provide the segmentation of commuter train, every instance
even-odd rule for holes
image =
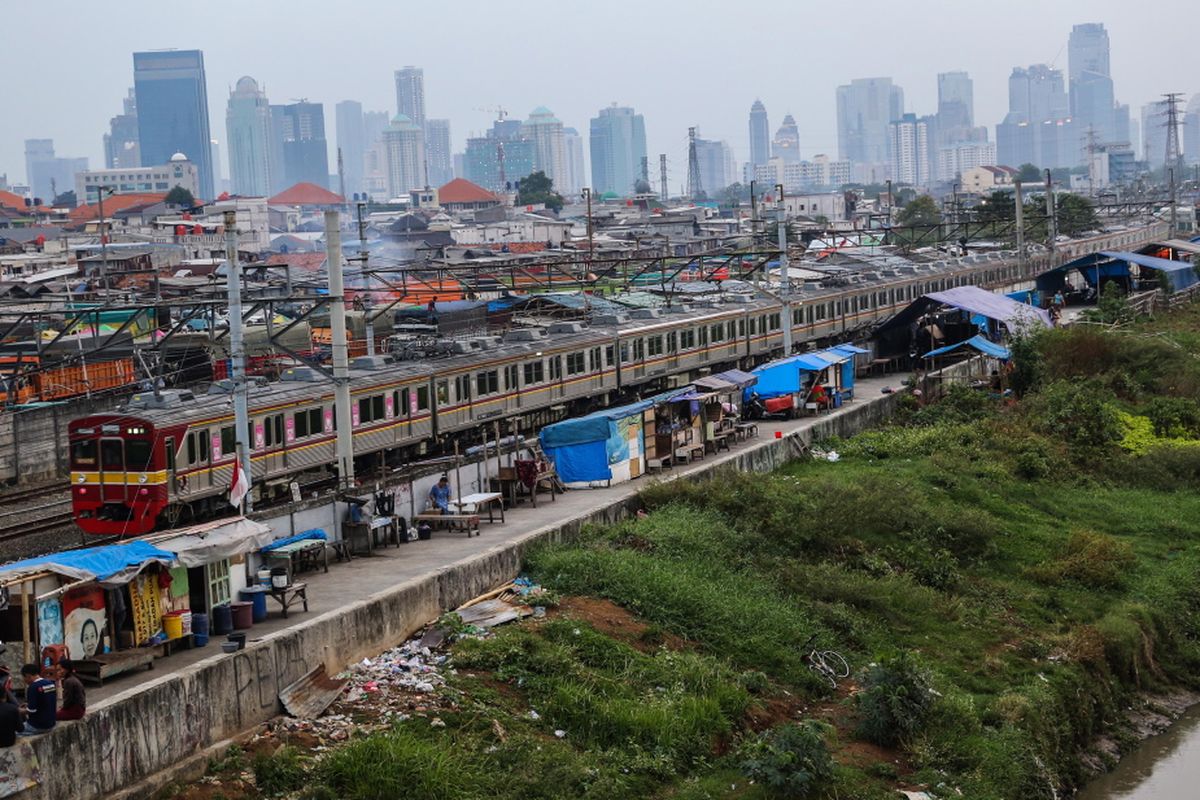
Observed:
[[[923,294],[965,284],[1000,286],[1026,279],[1013,259],[994,254],[868,273],[849,273],[822,284],[805,284],[789,297],[790,318],[783,320],[783,305],[775,298],[745,294],[617,316],[594,315],[590,323],[555,323],[543,329],[515,329],[502,337],[486,336],[450,343],[459,350],[439,358],[388,363],[380,357],[355,359],[351,368],[352,423],[357,475],[380,464],[401,462],[456,441],[477,441],[494,433],[533,432],[542,425],[655,390],[683,385],[706,371],[751,367],[784,353],[784,323],[790,324],[793,345],[852,338],[885,320]],[[74,519],[88,534],[132,536],[225,510],[235,455],[234,411],[229,393],[195,396],[185,390],[137,393],[121,411],[76,419],[69,424],[71,482]],[[252,478],[259,491],[282,491],[299,476],[328,470],[335,461],[334,387],[310,366],[288,369],[279,382],[249,389]],[[1079,253],[1144,243],[1146,230],[1121,232],[1069,243]]]

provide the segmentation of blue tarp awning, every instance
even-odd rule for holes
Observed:
[[[961,348],[969,348],[974,349],[984,354],[1003,360],[1007,360],[1011,357],[1009,349],[992,342],[981,335],[977,335],[966,340],[927,352],[923,357],[927,358],[951,352]]]
[[[1048,311],[1018,302],[1003,295],[993,293],[975,286],[962,286],[923,295],[881,326],[880,331],[910,324],[937,304],[946,305],[1004,323],[1011,330],[1016,330],[1025,325],[1051,327]]]
[[[758,379],[756,375],[736,369],[732,369],[717,373],[715,377],[719,378],[740,388],[744,388],[756,384]]]
[[[151,563],[169,564],[175,560],[174,554],[143,541],[133,541],[126,543],[62,552],[6,564],[0,567],[0,579],[42,571],[49,571],[80,580],[96,580],[103,583],[114,584],[126,583],[138,574],[146,566]]]
[[[1166,259],[1148,255],[1127,252],[1111,251],[1101,251],[1099,255],[1116,260],[1134,263],[1140,266],[1167,274],[1173,291],[1178,292],[1200,282],[1193,264],[1189,262]]]
[[[543,447],[556,448],[572,445],[606,440],[609,435],[609,422],[631,416],[690,392],[693,388],[689,386],[659,394],[628,405],[597,411],[580,418],[566,420],[546,426],[539,435]]]

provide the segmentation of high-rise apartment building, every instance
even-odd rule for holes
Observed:
[[[536,170],[536,149],[533,140],[525,136],[522,121],[501,119],[495,121],[485,135],[468,138],[464,160],[465,179],[494,192],[512,191],[520,179],[526,177]]]
[[[88,159],[83,157],[79,158],[61,157],[56,156],[52,139],[25,139],[26,178],[33,196],[47,204],[51,203],[56,196],[73,190],[75,174],[88,170]]]
[[[450,119],[427,119],[425,125],[425,154],[428,172],[428,184],[433,187],[443,186],[455,177],[452,160]]]
[[[426,121],[423,73],[423,69],[412,66],[407,66],[394,72],[397,108],[398,114],[408,117],[414,124],[423,127]]]
[[[797,125],[793,116],[789,113],[785,116],[781,125],[776,133],[772,144],[773,148],[773,156],[781,159],[785,163],[798,163],[800,159],[800,138]]]
[[[201,199],[215,199],[206,81],[203,54],[200,50],[170,50],[133,53],[140,159],[143,164],[167,164],[176,153],[182,153],[197,166]]]
[[[324,121],[323,104],[301,101],[291,104],[270,106],[273,146],[277,153],[275,160],[282,171],[282,181],[277,181],[272,169],[272,181],[278,185],[271,190],[277,192],[301,182],[308,182],[327,189],[330,174]]]
[[[1107,32],[1102,23],[1086,23],[1073,26],[1068,43],[1068,67],[1071,115],[1079,131],[1085,133],[1091,129],[1101,142],[1129,141],[1128,110],[1122,117],[1114,96],[1114,87],[1110,66],[1110,44]]]
[[[535,155],[534,160],[534,169],[545,173],[557,187],[564,183],[566,172],[566,156],[563,125],[547,107],[539,106],[533,110],[522,127],[522,135],[533,142]]]
[[[695,143],[701,183],[705,193],[710,199],[717,198],[721,191],[736,181],[736,169],[731,147],[724,141],[696,138]]]
[[[1189,101],[1185,109],[1183,127],[1183,135],[1182,139],[1185,163],[1193,165],[1200,164],[1200,94],[1194,94]]]
[[[768,116],[764,104],[757,98],[752,105],[749,116],[750,162],[753,165],[765,164],[770,158],[770,137]]]
[[[930,181],[928,122],[924,119],[918,119],[915,114],[909,113],[889,124],[889,140],[891,173],[894,180],[901,183],[926,187]]]
[[[633,194],[636,181],[640,178],[642,161],[647,155],[644,118],[631,108],[614,105],[600,110],[599,115],[590,120],[590,146],[592,190],[600,194],[611,192],[624,197]]]
[[[943,128],[970,128],[974,126],[973,107],[973,82],[966,71],[954,71],[937,74],[938,96],[938,108],[937,113],[939,125]]]
[[[347,100],[335,104],[335,130],[337,145],[342,157],[342,175],[347,195],[351,197],[362,193],[364,161],[367,145],[363,108],[359,101]]]
[[[226,116],[226,129],[231,189],[234,194],[249,197],[267,197],[271,192],[271,122],[270,105],[265,93],[252,77],[245,76],[239,79],[228,100]]]
[[[563,184],[559,189],[560,193],[575,195],[580,192],[586,179],[583,143],[582,137],[576,129],[572,127],[563,128],[564,140],[564,148],[566,159],[566,174]]]
[[[1070,115],[1069,101],[1062,72],[1039,63],[1026,68],[1014,67],[1008,82],[1009,110],[1004,120],[996,126],[997,160],[1003,165],[1016,166],[1028,163],[1044,168],[1070,167],[1080,163],[1081,148],[1077,136],[1077,127]]]
[[[423,188],[425,184],[424,175],[425,156],[424,151],[424,131],[414,121],[405,115],[397,114],[382,135],[382,140],[387,176],[387,191],[390,198],[406,197],[411,190]]]
[[[130,88],[127,95],[123,100],[123,113],[110,119],[110,130],[103,138],[106,168],[124,168],[140,166],[140,149],[138,139],[136,104],[136,98],[133,88]]]
[[[893,84],[890,77],[854,79],[850,84],[837,87],[837,115],[840,158],[856,163],[869,164],[887,163],[890,157],[889,142],[889,123],[904,116],[904,90]]]

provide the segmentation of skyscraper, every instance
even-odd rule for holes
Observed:
[[[214,199],[213,166],[211,162],[210,133],[203,53],[197,49],[133,53],[134,75],[141,163],[154,165],[167,164],[175,153],[182,153],[197,166],[202,199]]]
[[[781,125],[777,131],[773,143],[773,156],[782,160],[786,164],[800,162],[800,138],[797,124],[790,113],[785,116]]]
[[[464,160],[465,179],[494,192],[503,192],[511,190],[521,178],[526,177],[536,170],[536,148],[533,140],[525,136],[523,123],[518,120],[499,119],[495,121],[490,129],[482,136],[468,138]]]
[[[1111,76],[1110,63],[1110,45],[1108,35],[1102,23],[1084,23],[1073,26],[1068,43],[1068,78],[1073,82],[1083,77],[1088,73]]]
[[[48,161],[55,158],[53,139],[26,139],[24,143],[25,167],[25,174],[26,180],[34,194],[38,194],[37,188],[34,184],[35,165],[39,162]]]
[[[382,138],[387,174],[387,187],[390,198],[405,197],[412,189],[420,189],[425,185],[424,174],[425,159],[423,130],[415,122],[405,115],[397,114],[383,134]]]
[[[557,188],[564,182],[566,170],[566,156],[564,140],[563,125],[547,107],[539,106],[532,111],[528,119],[522,127],[522,135],[533,142],[535,151],[534,170],[544,172],[554,183]]]
[[[425,155],[428,173],[428,182],[430,186],[437,187],[445,184],[454,178],[451,149],[450,119],[427,119],[425,125]]]
[[[938,123],[943,129],[966,128],[973,128],[973,82],[964,70],[937,74],[938,94]]]
[[[750,156],[750,163],[753,165],[766,164],[770,157],[770,138],[768,116],[764,104],[757,98],[752,105],[749,116]]]
[[[566,176],[563,184],[559,189],[560,193],[569,194],[577,194],[581,190],[586,179],[583,144],[583,139],[574,127],[563,128],[566,162]]]
[[[642,160],[647,155],[644,117],[628,107],[620,107],[615,104],[600,110],[598,116],[590,119],[590,143],[592,190],[601,194],[611,192],[624,196],[631,195],[640,173]]]
[[[850,84],[837,87],[837,115],[840,159],[863,164],[876,164],[889,162],[889,123],[902,117],[904,113],[903,89],[893,84],[890,77],[855,79]]]
[[[56,157],[52,139],[32,139],[25,142],[26,177],[33,196],[40,199],[46,204],[52,203],[55,196],[73,190],[75,183],[74,178],[76,173],[88,170],[88,158]]]
[[[130,168],[140,166],[140,150],[138,140],[136,101],[135,91],[131,87],[123,101],[123,113],[110,119],[110,132],[104,135],[103,140],[105,155],[105,168]]]
[[[714,199],[720,196],[721,191],[734,182],[736,171],[731,148],[726,141],[697,138],[695,141],[701,184],[708,198]]]
[[[423,76],[423,69],[412,66],[407,66],[394,72],[398,114],[408,117],[414,124],[423,127],[426,121]]]
[[[283,179],[280,186],[272,191],[278,191],[301,182],[308,182],[326,188],[330,174],[322,104],[302,101],[290,104],[270,106],[272,128],[271,133],[282,171]]]
[[[1146,161],[1151,169],[1161,168],[1166,162],[1167,118],[1166,113],[1167,107],[1165,101],[1157,100],[1143,105],[1141,111],[1141,124],[1143,147],[1141,158]]]
[[[915,114],[909,113],[889,124],[889,142],[891,173],[894,180],[903,183],[921,186],[928,185],[931,177],[929,159],[928,124],[925,119],[918,119]]]
[[[341,151],[343,176],[345,184],[345,191],[351,196],[362,192],[364,161],[367,145],[362,104],[351,99],[335,104],[335,120],[337,147]]]
[[[1009,111],[1003,121],[996,126],[997,160],[1002,164],[1014,166],[1030,163],[1043,168],[1074,167],[1081,159],[1081,149],[1077,134],[1077,126],[1070,116],[1069,103],[1062,72],[1041,63],[1025,68],[1015,66],[1009,78]]]
[[[1113,141],[1119,138],[1128,139],[1128,123],[1123,131],[1119,131],[1113,82],[1110,69],[1110,46],[1107,32],[1102,23],[1086,23],[1073,26],[1068,43],[1068,67],[1071,115],[1081,133],[1093,129],[1103,143]]]
[[[230,94],[227,107],[226,126],[231,189],[234,194],[253,197],[264,197],[270,195],[272,186],[270,167],[271,129],[270,107],[267,97],[252,76],[241,77]]]
[[[1200,94],[1194,94],[1189,101],[1185,110],[1183,128],[1183,147],[1185,159],[1185,163],[1193,165],[1200,164]]]

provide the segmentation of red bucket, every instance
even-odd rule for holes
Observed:
[[[252,627],[253,621],[253,602],[232,602],[230,604],[232,615],[232,620],[234,629],[247,629]]]

